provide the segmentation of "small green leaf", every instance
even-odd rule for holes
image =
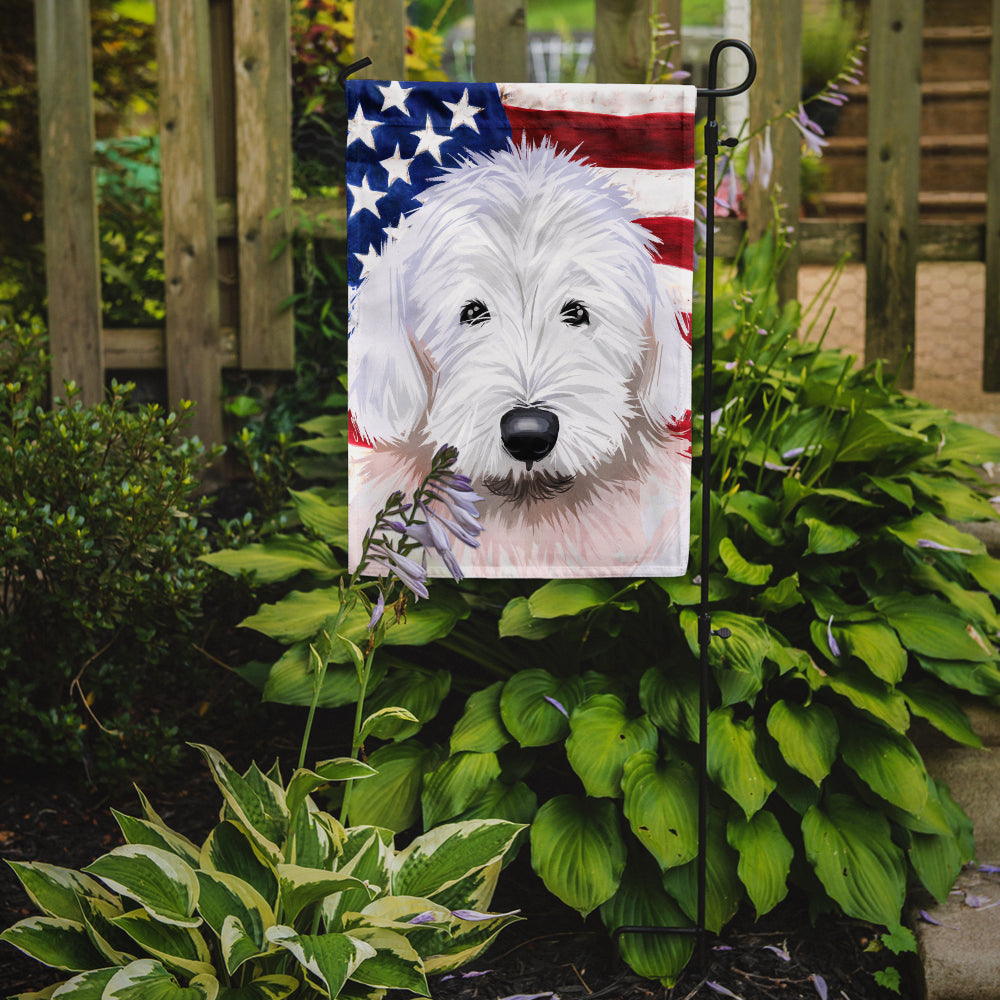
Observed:
[[[808,777],[818,786],[831,770],[835,759],[839,736],[836,720],[831,710],[824,705],[814,702],[805,706],[779,699],[773,705],[767,717],[767,730],[780,746],[782,756],[789,765]]]
[[[508,602],[500,617],[498,634],[501,638],[518,637],[533,640],[541,639],[560,631],[565,624],[556,619],[537,618],[533,616],[529,604],[528,597],[515,597]]]
[[[528,598],[529,610],[534,618],[547,619],[575,615],[607,603],[614,595],[615,589],[611,583],[605,580],[572,580],[558,579],[549,581],[536,591]]]
[[[708,771],[710,778],[738,803],[748,819],[762,807],[767,798],[776,786],[776,782],[763,770],[757,760],[755,723],[752,717],[741,722],[734,719],[732,706],[713,710],[708,718]]]
[[[409,738],[417,733],[423,724],[428,722],[436,716],[443,700],[450,690],[451,674],[444,670],[432,670],[420,667],[405,667],[394,671],[376,688],[366,701],[366,707],[372,711],[388,708],[401,708],[410,713],[413,719],[383,717],[379,726],[378,738],[400,740]]]
[[[565,744],[568,762],[582,782],[587,794],[596,797],[618,798],[622,795],[621,787],[623,767],[630,756],[638,751],[655,749],[658,741],[657,728],[647,715],[632,720],[626,715],[624,702],[616,695],[599,695],[590,696],[573,711],[570,721],[571,733]]]
[[[624,795],[623,811],[635,836],[656,860],[660,868],[665,870],[686,863],[696,856],[698,851],[697,782],[690,766],[678,760],[660,760],[652,749],[633,754],[625,763],[622,784]]]
[[[617,892],[626,863],[626,847],[621,835],[615,803],[605,799],[582,799],[569,795],[560,795],[546,801],[539,810],[532,825],[530,837],[532,866],[551,893],[585,916]]]
[[[730,846],[739,852],[737,872],[755,908],[758,919],[777,905],[788,893],[787,881],[795,850],[784,834],[775,816],[769,811],[761,810],[751,818],[736,817],[728,823],[727,838]]]
[[[845,525],[833,525],[815,518],[806,517],[804,521],[808,528],[808,542],[805,555],[829,555],[843,552],[856,544],[860,536],[852,529]]]
[[[736,582],[750,586],[762,586],[768,582],[773,570],[773,564],[754,564],[747,561],[739,552],[735,544],[727,536],[719,541],[719,555],[728,570],[727,576]]]
[[[336,505],[329,503],[315,490],[299,491],[290,489],[289,493],[296,511],[303,524],[327,543],[338,547],[343,550],[347,550],[347,537],[348,509],[346,505]]]
[[[888,822],[882,813],[865,806],[849,796],[837,793],[830,796],[823,802],[810,808],[803,819],[802,829],[807,858],[827,891],[848,916],[887,926],[899,923],[905,892],[905,867],[901,850],[893,843]]]
[[[451,736],[450,747],[452,754],[461,751],[494,752],[509,743],[511,738],[503,724],[500,709],[500,697],[503,686],[503,681],[498,681],[474,693],[468,699],[462,716],[455,725]]]

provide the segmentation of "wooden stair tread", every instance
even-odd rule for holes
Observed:
[[[920,191],[918,197],[920,206],[944,208],[949,207],[978,207],[985,208],[987,200],[986,193],[978,191]],[[860,192],[826,192],[817,196],[817,200],[825,204],[847,207],[864,206],[867,202],[867,193]]]
[[[923,33],[924,41],[941,42],[970,42],[987,41],[992,38],[992,30],[990,25],[973,25],[971,26],[941,26],[925,27]]]
[[[986,153],[988,149],[988,137],[984,134],[962,134],[960,135],[921,135],[920,140],[920,152],[961,152]],[[843,136],[833,135],[828,138],[824,155],[843,155],[866,154],[869,144],[868,136]]]
[[[990,92],[990,80],[973,80],[971,81],[934,81],[921,83],[921,93],[923,98],[941,99],[950,98],[988,97]],[[844,91],[851,101],[868,101],[870,89],[868,83],[862,83],[845,87]]]

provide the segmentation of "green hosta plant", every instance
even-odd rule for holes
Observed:
[[[709,646],[707,927],[718,932],[744,902],[763,915],[796,887],[808,894],[815,913],[832,909],[888,928],[902,940],[901,911],[908,883],[920,883],[942,900],[973,851],[970,822],[942,784],[929,777],[909,733],[916,716],[967,747],[979,745],[958,696],[1000,696],[1000,562],[956,522],[995,517],[975,465],[1000,459],[1000,440],[898,392],[876,364],[856,370],[851,359],[793,336],[803,323],[797,303],[779,309],[772,284],[778,252],[766,241],[746,250],[740,267],[716,292],[715,370],[717,410],[712,416],[711,537],[692,537],[692,566],[700,566],[701,546],[709,545],[711,626],[732,632]],[[474,692],[453,729],[445,759],[412,737],[373,750],[378,776],[358,787],[353,803],[367,822],[401,827],[423,813],[424,825],[484,815],[531,823],[531,862],[551,892],[584,915],[597,909],[609,929],[639,924],[684,927],[696,919],[700,579],[693,573],[683,579],[555,581],[529,587],[507,601],[499,620],[500,644],[522,668]],[[622,952],[637,972],[671,982],[691,955],[691,937],[625,935]]]
[[[390,831],[372,826],[345,827],[314,804],[312,793],[332,781],[370,779],[374,769],[352,758],[339,758],[296,770],[286,785],[275,768],[265,774],[255,765],[241,775],[215,750],[201,746],[225,804],[219,822],[200,846],[168,827],[140,793],[143,818],[115,814],[127,842],[80,871],[39,863],[12,862],[11,866],[41,913],[7,928],[0,937],[45,964],[70,975],[52,995],[71,1000],[278,1000],[285,997],[380,998],[391,988],[429,996],[426,975],[454,969],[477,956],[516,915],[487,913],[503,859],[522,827],[500,820],[448,823],[397,850]]]

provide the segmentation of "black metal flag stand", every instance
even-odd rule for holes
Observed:
[[[715,196],[715,161],[722,145],[733,147],[739,141],[735,138],[720,139],[716,111],[716,98],[735,96],[748,90],[756,76],[756,58],[750,46],[741,40],[723,39],[715,45],[710,56],[708,72],[708,88],[698,90],[698,96],[707,98],[707,118],[704,130],[704,140],[707,165],[706,224],[705,250],[706,264],[704,327],[704,384],[702,443],[702,502],[700,578],[700,605],[698,619],[698,636],[700,656],[699,735],[699,797],[698,806],[697,913],[695,927],[665,927],[646,925],[623,925],[613,932],[616,943],[622,934],[694,934],[697,938],[697,953],[700,970],[706,969],[707,818],[708,813],[707,730],[710,673],[709,666],[709,648],[713,635],[724,639],[730,636],[729,629],[712,630],[709,603],[711,492],[709,488],[711,474],[711,443]],[[749,67],[746,77],[736,88],[717,88],[718,63],[720,55],[727,48],[736,48],[744,53]]]
[[[711,493],[709,486],[711,474],[711,438],[715,196],[715,161],[722,145],[733,147],[739,141],[735,138],[720,139],[716,111],[717,98],[739,95],[749,89],[756,76],[756,58],[750,46],[741,40],[725,39],[715,44],[709,59],[707,88],[698,90],[698,96],[707,98],[707,118],[704,134],[707,174],[705,255],[706,259],[706,281],[704,323],[704,383],[702,449],[702,501],[700,583],[700,605],[698,619],[698,636],[700,653],[698,850],[697,865],[697,918],[695,927],[669,927],[645,925],[628,925],[617,928],[612,935],[616,944],[623,934],[696,934],[699,967],[704,970],[706,966],[706,926],[708,778],[707,771],[707,726],[710,672],[709,667],[709,648],[712,637],[728,638],[729,629],[712,630],[709,596]],[[748,71],[743,83],[731,88],[717,88],[718,63],[721,53],[728,48],[736,48],[743,52],[748,64]],[[371,64],[371,60],[365,57],[341,70],[337,81],[343,87],[351,74]]]

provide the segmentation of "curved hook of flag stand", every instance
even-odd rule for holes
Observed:
[[[697,936],[698,962],[703,971],[706,966],[707,813],[708,805],[707,749],[707,724],[710,676],[708,654],[712,637],[729,638],[729,629],[712,630],[709,607],[709,545],[711,506],[709,485],[711,473],[712,334],[713,318],[715,199],[715,160],[721,145],[736,146],[736,138],[719,139],[719,127],[716,117],[716,100],[721,97],[735,96],[748,90],[756,78],[757,67],[755,55],[748,43],[735,39],[723,39],[715,45],[710,55],[708,70],[708,88],[698,90],[698,96],[707,98],[707,119],[704,132],[707,169],[706,235],[705,241],[706,275],[704,339],[704,378],[702,463],[701,582],[698,636],[701,658],[699,712],[699,792],[698,815],[699,847],[697,862],[697,919],[694,927],[670,927],[633,925],[617,927],[611,937],[617,946],[622,934],[692,934]],[[728,48],[736,48],[744,53],[749,67],[746,77],[737,87],[717,88],[718,63],[721,53]],[[341,69],[336,80],[346,90],[346,80],[354,73],[372,64],[372,59],[365,57]]]
[[[707,117],[704,133],[707,174],[706,235],[705,240],[706,271],[704,325],[704,386],[702,440],[702,503],[700,581],[700,604],[698,620],[698,635],[700,654],[699,737],[699,775],[697,885],[697,917],[694,927],[666,927],[639,925],[617,927],[611,936],[618,947],[622,934],[692,934],[696,936],[698,963],[702,972],[706,969],[706,925],[708,776],[707,771],[707,725],[709,690],[709,648],[713,635],[725,640],[731,634],[727,628],[712,630],[709,597],[711,494],[709,487],[711,475],[711,437],[715,198],[715,160],[721,145],[736,146],[737,138],[719,139],[719,127],[716,117],[716,98],[734,96],[747,91],[754,81],[757,70],[756,58],[749,44],[737,39],[723,39],[715,45],[710,55],[708,70],[708,88],[698,90],[698,96],[707,98]],[[717,88],[718,60],[725,48],[735,48],[743,52],[748,64],[747,76],[740,85],[728,88]]]

